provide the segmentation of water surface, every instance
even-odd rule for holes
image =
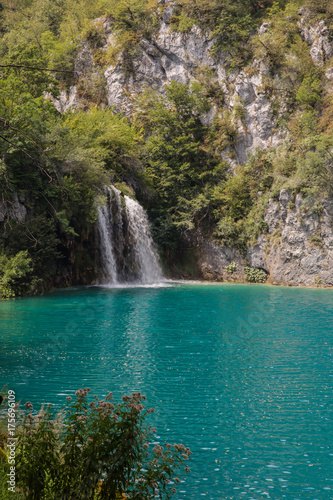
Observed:
[[[178,488],[176,500],[195,500],[201,498],[225,500],[253,499],[322,500],[333,499],[333,381],[332,358],[333,290],[279,288],[266,286],[232,285],[179,284],[172,286],[149,288],[93,288],[58,291],[44,296],[0,303],[1,352],[0,384],[7,383],[23,401],[30,400],[36,405],[45,401],[61,406],[65,401],[65,397],[81,387],[92,387],[92,393],[101,396],[112,390],[117,397],[138,390],[148,397],[148,406],[156,406],[154,417],[160,442],[182,442],[194,451],[190,465],[192,472]]]

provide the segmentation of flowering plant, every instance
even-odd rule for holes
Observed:
[[[20,430],[17,449],[17,471],[18,485],[27,499],[67,499],[84,500],[115,499],[124,498],[131,500],[169,499],[176,492],[175,485],[181,481],[176,475],[178,469],[191,470],[183,464],[191,454],[190,449],[181,444],[150,445],[152,441],[156,442],[156,428],[144,426],[145,418],[155,410],[145,408],[143,402],[146,398],[139,392],[123,397],[120,403],[114,403],[112,393],[100,400],[95,395],[95,399],[89,402],[88,397],[90,389],[81,389],[76,392],[76,398],[67,397],[67,406],[63,412],[52,419],[50,405],[43,407],[38,414],[34,414],[32,405],[28,401]]]

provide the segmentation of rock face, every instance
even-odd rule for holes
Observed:
[[[7,215],[11,219],[15,220],[20,222],[26,219],[27,213],[27,209],[23,203],[25,199],[19,199],[18,193],[14,193],[11,203],[5,202],[0,204],[0,222],[4,222]]]
[[[333,286],[333,199],[325,200],[320,203],[306,204],[299,193],[294,202],[291,199],[291,193],[283,189],[280,194],[279,202],[270,201],[266,214],[265,220],[269,227],[268,234],[259,238],[257,245],[249,249],[247,256],[251,266],[263,268],[269,272],[269,279],[272,283],[310,286],[319,285]]]
[[[139,52],[133,63],[133,70],[131,75],[124,75],[122,56],[116,65],[108,68],[105,73],[108,95],[108,102],[110,106],[114,106],[117,111],[128,112],[128,101],[125,93],[137,94],[146,84],[163,92],[165,85],[174,80],[180,83],[189,84],[194,78],[195,71],[201,63],[211,68],[215,68],[215,63],[209,53],[214,41],[195,27],[187,34],[172,32],[167,22],[162,22],[157,36],[150,41],[144,39],[140,44]],[[167,20],[168,16],[163,17]]]
[[[78,105],[77,89],[75,85],[70,87],[69,91],[63,90],[61,91],[58,99],[53,98],[49,93],[47,96],[53,103],[56,109],[61,113],[63,113],[70,109],[76,108]]]
[[[128,95],[136,95],[146,86],[153,87],[163,94],[165,86],[174,80],[178,82],[187,84],[197,79],[198,73],[209,70],[213,73],[225,96],[225,106],[232,110],[236,104],[243,107],[243,119],[237,121],[238,135],[237,144],[235,148],[237,163],[244,164],[249,153],[254,153],[257,148],[275,147],[280,144],[283,138],[281,134],[275,131],[275,122],[269,101],[263,94],[261,90],[263,74],[268,70],[259,63],[255,62],[255,74],[250,76],[238,71],[232,74],[228,74],[225,67],[223,53],[216,59],[210,56],[210,50],[215,43],[209,33],[204,33],[194,26],[189,33],[182,33],[172,32],[168,23],[172,12],[166,9],[163,21],[156,37],[150,41],[145,40],[141,42],[139,52],[133,63],[133,70],[131,75],[124,74],[121,56],[116,66],[110,66],[105,72],[108,101],[109,106],[113,106],[116,111],[126,113],[130,110]],[[207,123],[211,123],[217,111],[213,109],[210,113],[202,119]],[[226,153],[222,153],[223,158],[233,164]]]
[[[244,280],[244,265],[264,269],[268,274],[268,282],[273,284],[319,286],[333,286],[333,198],[310,204],[305,202],[299,194],[292,201],[291,192],[282,189],[278,202],[270,200],[265,216],[265,221],[268,226],[268,233],[259,237],[255,245],[248,247],[246,258],[241,256],[235,249],[223,248],[209,242],[201,242],[198,252],[198,261],[203,279],[228,280]],[[228,266],[234,262],[237,268],[233,273],[228,273]]]
[[[333,55],[333,40],[328,28],[323,20],[315,23],[311,20],[310,13],[307,9],[303,8],[298,12],[301,18],[298,24],[299,26],[301,35],[310,47],[310,55],[315,65],[324,65]]]
[[[198,242],[197,260],[202,279],[209,281],[211,280],[218,281],[244,281],[245,277],[243,269],[244,265],[244,259],[236,249],[227,247],[221,247],[213,242],[204,240],[200,238]],[[235,264],[235,270],[231,271],[230,264]]]
[[[270,102],[261,90],[262,86],[262,78],[265,71],[258,62],[254,62],[257,67],[257,74],[248,77],[244,72],[239,73],[235,78],[233,82],[234,92],[229,94],[229,105],[231,109],[236,105],[240,103],[243,108],[244,117],[238,121],[238,135],[235,149],[237,160],[239,164],[245,164],[249,153],[254,153],[257,148],[263,148],[276,147],[282,143],[283,139],[283,134],[275,129],[276,121],[273,115]]]
[[[108,105],[118,112],[126,114],[130,113],[130,98],[141,92],[145,86],[154,88],[163,94],[165,87],[173,81],[188,84],[198,79],[198,74],[210,71],[223,91],[226,108],[232,110],[237,105],[243,108],[243,118],[237,120],[236,127],[239,132],[235,149],[236,159],[232,160],[226,151],[221,152],[221,157],[233,167],[246,162],[249,153],[254,153],[257,148],[277,147],[282,141],[284,135],[275,130],[276,120],[273,115],[270,102],[262,91],[262,77],[269,70],[256,60],[253,65],[254,72],[251,76],[239,71],[227,73],[224,54],[214,58],[209,53],[215,42],[209,34],[203,32],[195,25],[189,33],[172,32],[169,23],[174,8],[170,6],[165,8],[158,32],[152,40],[142,40],[139,47],[130,72],[124,70],[124,54],[120,55],[117,63],[107,68],[104,72]],[[83,43],[77,58],[75,69],[79,74],[92,81],[98,77],[98,69],[94,63],[92,51],[88,43]],[[81,107],[77,88],[74,84],[68,91],[63,90],[57,100],[49,94],[45,97],[50,98],[59,112],[64,112],[71,108]],[[106,34],[106,43],[104,49],[116,43],[111,24],[105,20],[95,20],[103,23]],[[213,107],[202,119],[205,124],[211,124],[218,109]],[[260,29],[263,34],[270,26],[265,22]]]
[[[140,93],[145,86],[154,88],[163,95],[165,87],[173,81],[188,84],[200,78],[198,75],[210,72],[224,93],[224,109],[234,110],[235,106],[242,107],[242,118],[235,119],[238,135],[235,150],[235,158],[231,159],[227,151],[221,152],[221,157],[232,166],[246,163],[248,156],[260,148],[278,147],[283,141],[284,135],[276,125],[276,118],[273,114],[270,101],[262,90],[263,78],[269,71],[262,61],[253,61],[251,74],[237,70],[231,73],[227,71],[223,52],[217,58],[210,55],[215,40],[207,33],[194,26],[189,33],[173,32],[169,23],[175,9],[171,4],[165,8],[157,34],[150,40],[145,39],[141,41],[136,55],[131,64],[131,71],[125,70],[126,64],[124,54],[120,54],[117,63],[107,68],[104,72],[108,105],[118,112],[129,114],[131,107],[131,97]],[[311,55],[319,61],[326,61],[333,53],[333,49],[327,29],[323,23],[311,25],[305,12],[300,21],[300,31],[311,47]],[[87,43],[82,43],[82,48],[78,55],[75,69],[79,74],[88,75],[91,80],[96,76],[97,67],[94,62],[92,51]],[[81,105],[76,86],[72,86],[68,92],[63,91],[54,106],[61,112]],[[105,20],[99,19],[95,22],[103,23],[106,34],[104,50],[116,43],[111,24]],[[211,123],[218,110],[214,108],[202,118],[205,124]],[[259,35],[268,32],[270,25],[265,22],[259,29]]]
[[[118,111],[126,114],[130,112],[130,101],[129,97],[141,92],[144,86],[153,87],[163,94],[165,86],[173,80],[187,84],[197,79],[199,71],[211,70],[224,93],[225,107],[231,110],[237,105],[241,105],[244,111],[242,120],[238,120],[238,138],[235,150],[237,163],[245,164],[249,153],[254,153],[257,148],[277,147],[284,139],[281,131],[276,130],[276,119],[273,115],[270,102],[262,91],[262,77],[268,73],[268,69],[261,61],[254,61],[251,75],[236,70],[231,73],[227,71],[223,54],[213,58],[210,53],[215,41],[211,35],[194,26],[189,33],[172,32],[169,22],[174,12],[174,5],[170,3],[164,9],[158,32],[151,40],[142,40],[139,47],[130,72],[124,70],[123,54],[120,55],[116,64],[107,68],[104,74],[105,78],[108,105]],[[333,41],[325,21],[314,21],[307,9],[303,8],[299,12],[300,17],[299,26],[301,36],[309,45],[309,52],[315,64],[324,65],[333,55]],[[84,42],[76,60],[75,70],[82,75],[89,75],[90,80],[96,77],[97,68],[94,62],[92,51],[88,43]],[[51,98],[60,113],[81,105],[76,86],[72,86],[67,93],[63,90],[58,100]],[[110,22],[101,18],[94,21],[104,25],[106,42],[104,49],[116,43]],[[259,35],[264,34],[270,30],[270,23],[263,23],[259,30]],[[213,109],[206,119],[209,123],[213,120],[216,110]],[[333,68],[329,68],[326,75],[328,79],[333,79]],[[232,164],[225,152],[221,156]]]

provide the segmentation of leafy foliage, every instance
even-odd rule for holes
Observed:
[[[177,491],[170,483],[181,482],[176,476],[177,471],[184,468],[184,463],[191,454],[190,449],[180,444],[151,445],[156,429],[144,426],[147,416],[155,410],[145,408],[143,404],[145,397],[138,393],[123,397],[121,403],[112,403],[112,392],[105,399],[88,402],[87,396],[90,389],[84,389],[76,391],[76,398],[71,402],[69,396],[66,410],[56,418],[52,418],[49,406],[43,407],[37,415],[33,413],[32,404],[28,402],[23,420],[19,428],[19,436],[16,452],[16,459],[18,486],[27,499],[74,498],[78,500],[123,498],[122,493],[129,500],[169,499]],[[184,471],[189,472],[188,465]]]
[[[248,281],[252,283],[265,283],[267,279],[267,274],[264,270],[256,268],[245,266],[244,271],[246,275]]]
[[[39,215],[25,222],[11,222],[11,228],[5,231],[0,240],[3,247],[12,255],[20,252],[21,248],[25,248],[31,261],[32,268],[34,279],[42,278],[46,281],[56,274],[56,263],[62,256],[60,249],[59,251],[60,240],[57,235],[57,230],[55,220],[49,217]]]
[[[42,0],[14,3],[9,0],[2,1],[3,10],[1,13],[3,30],[5,34],[2,40],[2,51],[8,62],[12,59],[17,64],[29,63],[32,67],[33,60],[29,57],[25,58],[27,51],[34,50],[43,65],[37,66],[63,70],[70,70],[74,69],[75,58],[80,48],[80,42],[82,38],[89,38],[94,30],[91,26],[91,21],[104,13],[97,3],[90,2],[86,0]],[[56,76],[66,82],[66,76],[60,73]],[[26,71],[25,74],[31,78],[30,72]],[[40,77],[40,73],[36,74]]]
[[[307,14],[313,24],[324,19],[332,36],[332,8],[330,2],[273,0],[180,0],[175,6],[170,29],[187,32],[195,25],[215,39],[210,55],[221,58],[229,73],[241,67],[248,76],[259,70],[253,58],[265,68],[258,91],[269,101],[278,127],[286,132],[285,144],[277,149],[257,150],[245,165],[232,170],[220,157],[235,158],[241,126],[246,134],[247,111],[240,99],[229,109],[217,74],[204,64],[198,64],[193,70],[196,81],[189,86],[175,82],[167,86],[165,96],[149,88],[140,96],[133,96],[133,114],[127,119],[106,108],[104,65],[122,61],[124,72],[132,72],[142,40],[153,42],[166,4],[149,0],[103,0],[93,3],[86,0],[44,0],[17,2],[3,0],[1,13],[0,62],[4,67],[0,68],[0,206],[4,221],[0,237],[0,246],[8,260],[25,250],[32,270],[26,275],[41,290],[53,283],[59,267],[73,268],[77,248],[82,240],[89,241],[103,184],[116,183],[126,192],[135,193],[149,210],[155,239],[167,255],[178,252],[180,245],[180,236],[191,232],[213,238],[223,245],[237,246],[241,251],[261,233],[267,231],[264,215],[269,198],[277,199],[282,188],[319,198],[333,193],[332,149],[333,94],[324,77],[326,67],[314,64],[298,26],[300,5],[310,9]],[[74,110],[60,115],[51,101],[75,82],[81,104]],[[12,207],[17,192],[29,211],[25,220],[14,221]],[[84,65],[76,64],[78,54],[88,48],[92,57],[93,75],[85,75]],[[113,43],[106,49],[105,19],[112,25]],[[216,112],[212,125],[207,127],[203,118],[213,105]],[[30,70],[26,67],[48,68],[55,71]],[[17,287],[15,294],[25,293],[26,287]],[[16,64],[27,68],[12,68]]]
[[[165,212],[167,221],[176,227],[183,230],[190,230],[197,226],[200,220],[208,218],[212,208],[212,196],[214,184],[219,183],[224,177],[225,168],[214,151],[210,150],[205,141],[209,130],[201,123],[200,116],[210,108],[203,89],[199,84],[190,87],[173,82],[166,88],[167,98],[149,92],[144,93],[138,105],[137,120],[143,125],[146,132],[151,134],[146,138],[143,159],[145,169],[152,186],[159,198],[160,213]]]
[[[237,271],[237,266],[235,262],[234,261],[232,262],[227,266],[226,265],[226,270],[228,274],[232,274]]]
[[[267,9],[272,6],[273,0],[239,0],[235,1],[223,0],[181,0],[179,4],[181,8],[176,16],[172,19],[174,28],[185,32],[195,24],[199,25],[205,31],[209,30],[215,41],[212,54],[217,56],[221,50],[228,55],[228,62],[230,67],[234,68],[245,63],[249,59],[251,52],[248,42],[259,21],[262,17]],[[279,4],[283,5],[285,2],[282,0]]]
[[[30,280],[32,268],[30,259],[27,251],[21,251],[13,257],[8,257],[2,253],[0,256],[0,297],[5,299],[26,293],[31,289],[31,280]]]

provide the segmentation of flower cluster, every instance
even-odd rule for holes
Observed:
[[[163,451],[164,451],[162,446],[158,445],[155,445],[154,449],[153,447],[153,452],[160,456],[163,456]]]
[[[75,392],[75,395],[79,398],[85,398],[91,389],[90,388],[86,388],[84,389],[80,389]]]

